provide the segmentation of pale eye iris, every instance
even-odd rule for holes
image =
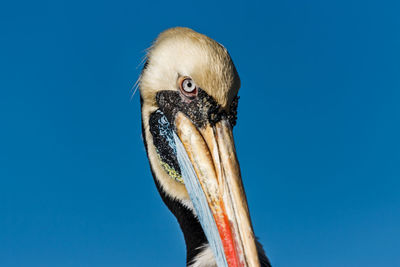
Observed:
[[[189,78],[185,79],[182,83],[182,89],[186,92],[190,93],[194,91],[196,88],[196,86],[193,80]]]

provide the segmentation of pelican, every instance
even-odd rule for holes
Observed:
[[[143,69],[139,78],[142,118],[142,133],[154,181],[163,201],[176,218],[184,235],[187,251],[186,264],[191,267],[212,266],[227,266],[231,267],[252,266],[270,266],[269,260],[254,235],[234,144],[232,130],[236,122],[238,95],[240,79],[229,53],[222,45],[206,36],[187,28],[178,27],[166,30],[160,34],[148,51]]]

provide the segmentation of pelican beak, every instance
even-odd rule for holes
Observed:
[[[242,266],[260,266],[259,260],[245,193],[243,186],[232,133],[232,128],[228,121],[223,119],[213,125],[209,123],[197,128],[192,121],[182,113],[178,112],[175,118],[175,138],[186,154],[184,155],[191,164],[192,172],[183,170],[182,173],[185,184],[200,222],[217,259],[218,266],[227,266],[231,267]],[[178,155],[178,161],[183,164],[184,159]]]

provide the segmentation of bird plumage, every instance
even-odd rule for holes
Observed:
[[[160,34],[148,51],[146,63],[139,79],[142,111],[142,133],[155,184],[165,204],[176,217],[184,235],[187,251],[186,264],[194,267],[223,265],[236,266],[270,266],[261,245],[252,237],[247,242],[241,232],[246,223],[252,228],[248,215],[247,206],[241,181],[238,185],[221,182],[230,177],[228,174],[239,175],[235,154],[230,132],[235,123],[237,103],[237,95],[240,85],[240,79],[229,53],[222,45],[207,37],[190,29],[177,27],[167,30]],[[195,91],[189,93],[182,90],[182,83],[185,79],[195,86]],[[244,197],[243,204],[240,200],[232,200],[223,193],[223,186],[235,197]],[[210,231],[210,227],[222,236],[229,233],[230,237],[223,242]],[[219,216],[227,216],[233,220],[230,225],[218,220]],[[223,143],[226,138],[228,144],[227,148],[233,156],[225,157]],[[222,201],[223,206],[213,206],[213,196]],[[197,180],[198,189],[188,188],[188,183]],[[245,255],[243,251],[250,253],[252,244],[257,252],[253,256]],[[187,173],[184,164],[193,164],[192,173]],[[210,215],[215,217],[216,222],[205,219]],[[204,148],[191,151],[191,145]],[[216,257],[218,249],[225,255]],[[211,172],[209,179],[201,175]],[[245,236],[253,236],[251,228]],[[212,189],[216,182],[216,191],[206,191]],[[198,206],[208,204],[211,209]],[[182,129],[192,129],[189,134]],[[243,215],[236,215],[242,209]],[[218,215],[221,207],[223,212]],[[220,167],[223,172],[217,171]],[[213,150],[213,144],[217,145]],[[193,141],[195,137],[200,138]]]

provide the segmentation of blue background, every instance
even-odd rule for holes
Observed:
[[[164,29],[175,26],[188,26],[221,42],[230,51],[242,80],[240,95],[238,124],[234,132],[254,227],[274,266],[320,267],[339,266],[400,266],[400,21],[398,1],[346,1],[195,1],[191,2],[165,1],[92,1],[17,1],[0,3],[0,266],[184,266],[185,252],[183,237],[175,219],[163,204],[153,183],[141,138],[139,93],[132,97],[132,88],[140,72],[140,62],[152,40]]]

